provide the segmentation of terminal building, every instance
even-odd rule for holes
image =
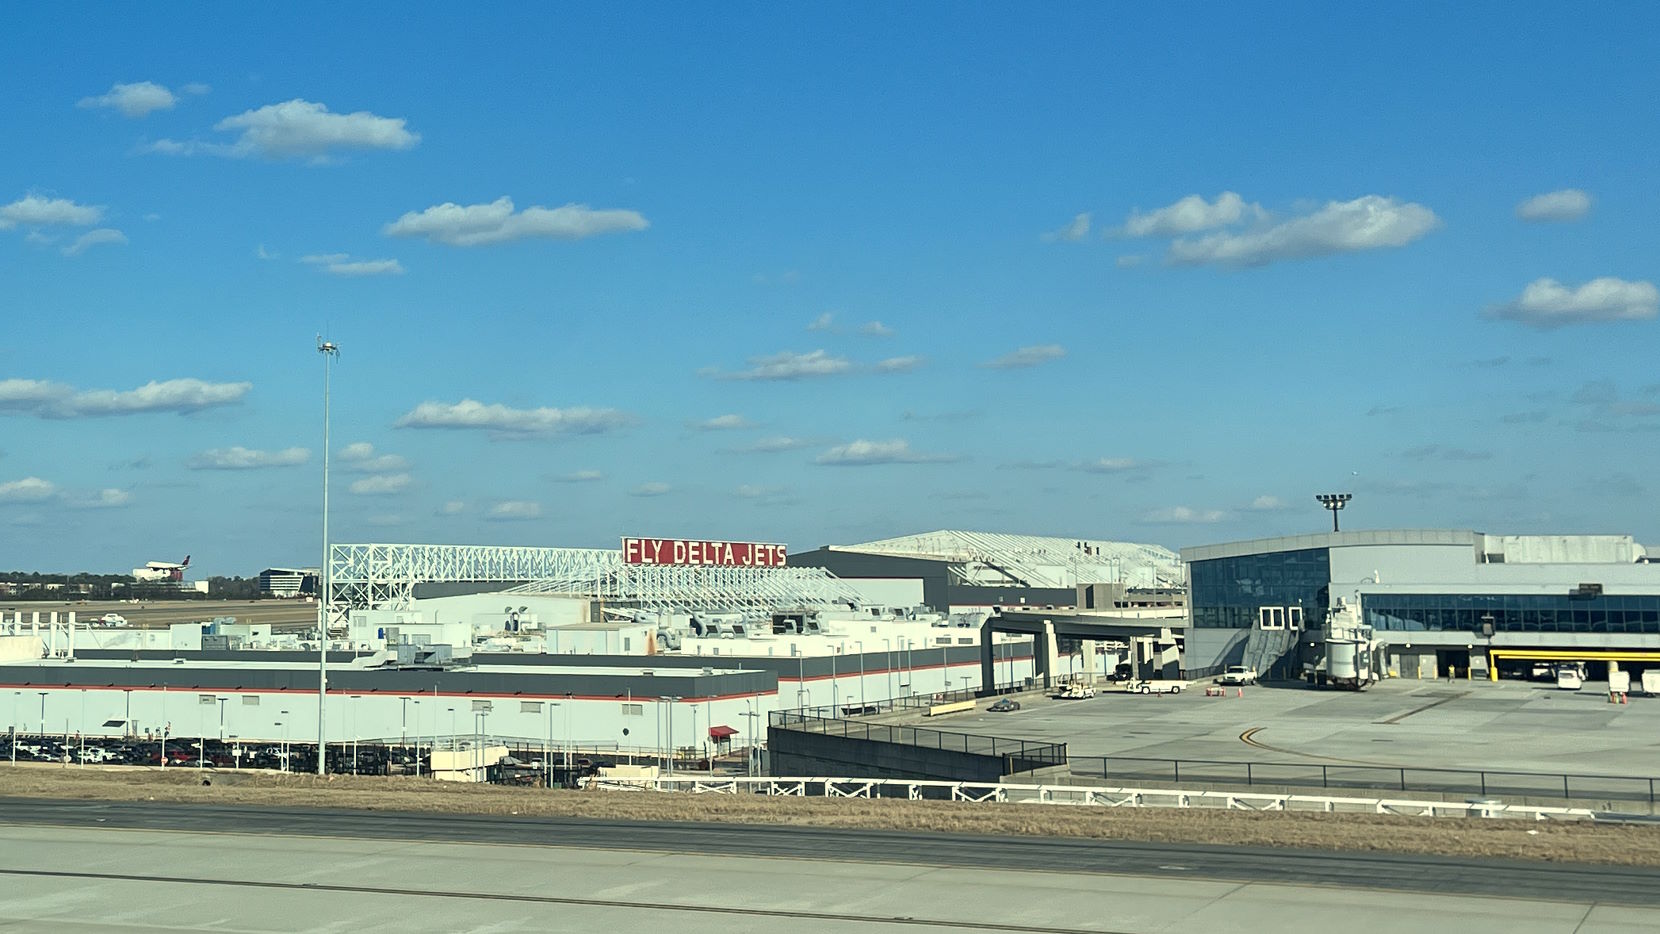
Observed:
[[[1660,666],[1660,559],[1628,535],[1494,535],[1465,530],[1381,530],[1336,532],[1252,540],[1182,549],[1181,555],[1188,568],[1190,620],[1184,647],[1184,667],[1190,676],[1202,676],[1229,664],[1248,664],[1294,678],[1314,639],[1339,601],[1357,607],[1380,647],[1382,666],[1393,676],[1409,678],[1525,676],[1536,664],[1582,660],[1592,667],[1592,679],[1611,662],[1631,671]]]

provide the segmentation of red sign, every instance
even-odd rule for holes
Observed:
[[[637,538],[624,538],[623,543],[623,554],[626,565],[641,565],[764,567],[784,567],[786,563],[786,547],[781,544],[692,540]]]

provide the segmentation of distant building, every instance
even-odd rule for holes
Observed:
[[[1186,668],[1192,671],[1248,660],[1293,663],[1301,631],[1306,649],[1340,600],[1359,607],[1362,621],[1382,644],[1383,663],[1401,678],[1527,673],[1536,664],[1582,659],[1599,669],[1616,662],[1629,671],[1660,667],[1660,569],[1647,549],[1628,535],[1492,535],[1464,530],[1377,530],[1311,534],[1184,548],[1181,556],[1188,566],[1191,626],[1186,639]],[[1273,642],[1274,660],[1252,649]]]
[[[320,569],[314,568],[267,568],[259,574],[259,592],[263,595],[282,598],[290,598],[304,596],[313,596],[317,594]]]

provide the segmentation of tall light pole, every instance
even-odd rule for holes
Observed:
[[[1332,513],[1334,533],[1339,531],[1338,512],[1343,509],[1352,498],[1352,493],[1333,493],[1331,494],[1316,494],[1315,498],[1328,510]]]
[[[327,685],[328,603],[330,596],[330,564],[328,523],[329,515],[329,466],[330,398],[332,363],[339,353],[339,348],[335,343],[323,340],[319,334],[317,338],[317,350],[325,357],[322,530],[323,548],[319,601],[319,661],[317,774],[322,777],[326,770],[326,723],[325,702]]]

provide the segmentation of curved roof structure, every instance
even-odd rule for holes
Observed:
[[[853,545],[832,546],[830,550],[942,560],[955,564],[963,583],[976,585],[1069,588],[1081,583],[1121,583],[1137,587],[1180,587],[1184,580],[1181,558],[1163,546],[1124,542],[953,530],[943,530]]]

